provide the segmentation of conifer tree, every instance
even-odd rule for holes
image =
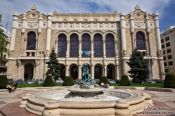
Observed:
[[[59,79],[57,78],[60,78],[60,66],[58,62],[56,54],[54,49],[52,47],[52,50],[49,57],[49,61],[45,63],[49,65],[47,66],[48,68],[48,72],[47,70],[46,76],[48,76],[48,75],[52,77],[55,81]]]
[[[130,59],[128,60],[130,61],[126,63],[128,64],[130,68],[131,69],[127,72],[130,73],[130,77],[134,80],[131,80],[135,83],[140,83],[145,82],[148,78],[149,73],[147,64],[145,60],[144,61],[144,57],[143,55],[139,50],[138,52],[136,48],[132,53]]]
[[[6,43],[7,45],[6,36],[4,34],[2,29],[0,29],[0,58],[4,57],[3,56],[3,53],[7,52]]]

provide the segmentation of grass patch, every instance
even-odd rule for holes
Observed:
[[[152,87],[163,88],[163,83],[144,83],[140,84],[131,82],[131,85],[129,86],[134,87]],[[111,86],[119,86],[119,83],[114,84],[110,85]]]
[[[32,87],[42,87],[42,84],[19,84],[18,83],[17,88],[19,88]]]
[[[33,87],[46,87],[42,85],[44,84],[39,84],[33,83],[35,84],[18,84],[17,87],[18,88]],[[57,84],[54,86],[62,86],[62,84]]]
[[[135,83],[131,83],[131,86],[138,87],[153,87],[162,88],[163,87],[163,83],[145,83],[139,84]]]
[[[134,83],[131,82],[131,87],[152,87],[163,88],[163,83],[144,83],[140,84]],[[41,85],[43,84],[20,84],[16,86],[19,88],[32,87],[45,87]],[[115,83],[117,84],[110,84],[110,86],[119,86],[119,83]],[[54,86],[62,86],[62,84],[57,84]]]

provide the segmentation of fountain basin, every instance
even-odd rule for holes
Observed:
[[[22,106],[27,110],[31,112],[39,115],[48,116],[56,116],[54,115],[61,116],[87,116],[91,115],[95,116],[99,115],[106,116],[130,116],[136,113],[137,112],[143,111],[144,109],[150,105],[152,105],[152,101],[150,96],[147,94],[133,91],[115,90],[108,89],[104,90],[104,94],[91,97],[86,97],[86,98],[79,96],[66,98],[65,96],[71,92],[69,91],[75,91],[71,89],[66,90],[57,90],[40,93],[36,95],[28,96],[23,99],[21,103],[23,104]]]
[[[86,98],[89,97],[93,97],[98,95],[102,95],[104,90],[103,88],[97,88],[87,89],[75,88],[71,88],[67,90],[70,91],[70,96],[78,96]]]

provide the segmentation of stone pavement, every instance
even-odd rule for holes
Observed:
[[[41,92],[42,89],[38,89],[30,88],[21,88],[23,89],[18,89],[14,92],[9,94],[7,90],[0,91],[0,116],[36,116],[36,115],[31,113],[27,111],[23,108],[20,108],[18,107],[20,103],[21,99],[21,98],[24,94],[29,93],[34,94],[38,92]],[[173,92],[164,92],[150,91],[140,90],[148,93],[152,96],[153,102],[155,106],[151,108],[149,108],[144,112],[137,114],[133,115],[136,116],[175,116],[175,91]],[[43,90],[47,90],[45,89],[43,89]]]

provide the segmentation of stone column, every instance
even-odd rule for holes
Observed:
[[[157,48],[159,52],[162,48],[161,47],[160,35],[159,24],[158,18],[158,14],[156,14],[155,17],[155,21],[156,33],[157,47]]]
[[[160,58],[158,62],[160,71],[159,74],[161,80],[164,80],[164,63],[163,58]]]
[[[81,55],[82,47],[82,34],[79,39],[79,58],[81,58],[81,57],[82,53]]]
[[[146,43],[147,51],[147,55],[149,55],[150,57],[151,53],[150,49],[151,51],[150,46],[150,30],[149,21],[148,12],[146,15],[146,26],[147,36]]]
[[[27,27],[26,17],[26,13],[23,14],[22,25],[22,30],[21,35],[20,48],[20,55],[22,55],[23,56],[26,49],[25,47],[24,49],[25,44],[24,41],[24,36],[25,30]]]
[[[50,12],[48,15],[48,23],[47,27],[48,25],[47,29],[47,33],[46,46],[46,51],[49,51],[50,49],[51,37],[51,33],[52,19],[52,14]]]
[[[94,66],[95,65],[91,64],[91,79],[94,79]]]
[[[104,35],[102,35],[103,39],[102,37],[103,41],[103,57],[106,58],[106,46],[105,39]]]
[[[94,40],[92,34],[91,36],[91,58],[95,57],[94,56]]]
[[[103,70],[103,76],[107,76],[107,65],[104,65]]]
[[[36,49],[36,56],[40,55],[38,54],[39,46],[39,39],[41,34],[42,22],[42,15],[41,13],[38,21],[39,24],[38,29],[37,43],[35,44],[37,44]]]
[[[66,76],[69,76],[69,65],[66,64]]]
[[[81,71],[82,65],[80,63],[78,66],[78,80],[81,80],[82,78],[82,69]]]
[[[69,58],[70,50],[70,41],[68,37],[67,40],[67,48],[66,57]]]
[[[115,45],[115,56],[117,59],[118,56],[118,52],[117,45],[117,41],[118,40],[114,39]]]
[[[13,14],[13,19],[12,30],[12,34],[10,42],[10,50],[14,50],[15,41],[16,33],[16,28],[18,24],[17,21],[17,15],[15,14]]]
[[[159,67],[160,73],[159,71],[160,79],[163,79],[165,77],[163,76],[164,70],[163,60],[162,51],[160,37],[159,23],[158,18],[158,14],[155,14],[155,21],[156,33],[157,47],[158,52],[157,50],[158,56],[158,63],[159,61],[158,65],[159,63]]]
[[[121,19],[120,18],[121,30],[121,35],[122,49],[122,61],[123,67],[122,65],[123,69],[121,70],[123,70],[123,74],[127,74],[126,69],[126,58],[125,60],[126,52],[126,42],[125,29],[125,25],[124,16],[122,13],[120,17]]]
[[[132,49],[133,51],[135,47],[134,42],[134,23],[133,18],[131,13],[130,16],[130,20],[131,32],[132,44]]]
[[[126,43],[125,30],[125,25],[124,16],[125,15],[121,14],[121,23],[120,21],[121,27],[121,36],[122,48],[123,52],[126,52]]]
[[[40,60],[35,60],[35,79],[39,79],[39,70]]]
[[[120,80],[119,67],[119,65],[117,63],[115,66],[115,80]]]

